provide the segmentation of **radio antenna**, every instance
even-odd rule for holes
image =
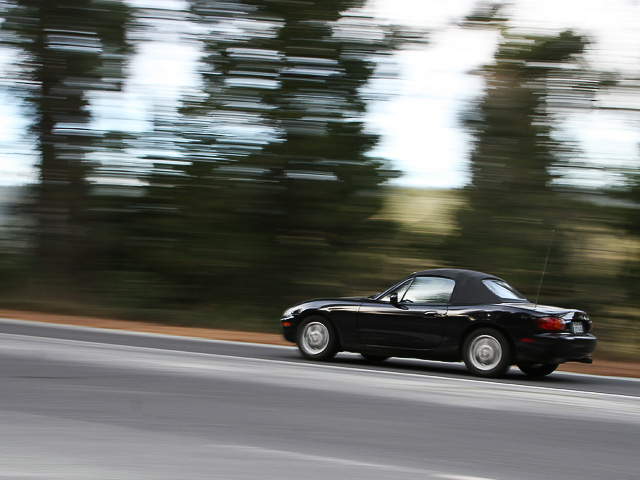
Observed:
[[[534,309],[537,309],[539,300],[539,297],[544,278],[546,271],[548,261],[550,254],[551,249],[553,242],[555,233],[555,229],[553,230],[552,231],[551,240],[550,240],[548,249],[541,277],[540,283],[539,285]]]

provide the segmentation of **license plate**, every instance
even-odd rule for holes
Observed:
[[[573,333],[576,335],[580,335],[584,334],[584,328],[582,323],[573,323]]]

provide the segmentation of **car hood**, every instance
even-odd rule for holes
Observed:
[[[359,297],[355,296],[353,297],[335,297],[319,298],[307,300],[299,303],[298,305],[313,303],[329,303],[350,302],[358,302],[365,301],[367,297]]]
[[[306,300],[298,303],[285,310],[285,315],[296,315],[301,311],[310,308],[320,308],[343,303],[348,304],[359,303],[365,301],[366,297],[341,297],[335,298],[321,298]]]

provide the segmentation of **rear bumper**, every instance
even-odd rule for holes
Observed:
[[[597,345],[597,340],[595,336],[588,334],[577,336],[566,334],[542,334],[516,340],[516,353],[515,357],[516,363],[534,362],[535,363],[564,363],[570,361],[581,361],[586,363],[595,350]]]

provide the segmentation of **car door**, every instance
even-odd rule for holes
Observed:
[[[416,351],[434,349],[441,343],[445,333],[448,304],[455,284],[454,280],[448,278],[432,276],[416,276],[379,299],[364,302],[358,312],[358,332],[361,345]]]

